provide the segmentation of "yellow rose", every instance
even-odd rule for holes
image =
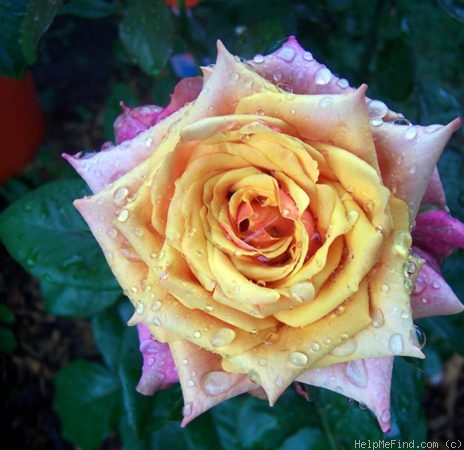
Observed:
[[[88,159],[73,159],[73,163],[98,193],[74,202],[100,244],[113,271],[136,310],[130,324],[144,323],[158,341],[168,344],[178,371],[185,401],[184,424],[219,401],[261,387],[272,405],[295,379],[336,389],[341,384],[330,380],[345,376],[350,383],[345,393],[365,403],[375,412],[384,430],[389,427],[388,400],[391,366],[391,355],[423,357],[415,335],[410,304],[413,282],[407,269],[410,259],[411,225],[440,152],[459,121],[431,130],[391,123],[397,117],[380,102],[371,102],[365,97],[366,85],[354,91],[317,62],[292,39],[268,59],[258,56],[251,65],[238,61],[219,42],[216,66],[204,70],[203,88],[197,98],[133,139]],[[279,70],[279,85],[269,82],[258,73],[270,78]],[[373,393],[380,387],[386,394],[375,399]]]

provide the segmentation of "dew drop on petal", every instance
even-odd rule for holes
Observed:
[[[317,342],[313,342],[311,345],[311,350],[315,352],[318,352],[319,351],[321,347],[319,343]]]
[[[196,339],[199,339],[201,336],[202,335],[200,331],[199,330],[195,330],[193,333],[193,337]]]
[[[389,285],[384,283],[383,285],[382,283],[381,290],[384,293],[388,293],[390,289]]]
[[[250,380],[251,381],[255,383],[259,383],[260,381],[260,377],[257,371],[256,371],[252,369],[248,372],[248,376]]]
[[[432,283],[432,287],[435,289],[439,289],[441,286],[439,281],[435,280]]]
[[[231,81],[237,81],[239,78],[239,74],[236,72],[232,72],[229,77]]]
[[[366,388],[368,381],[368,376],[364,364],[363,360],[358,360],[354,361],[348,361],[346,368],[346,375],[350,382],[356,386],[362,388]]]
[[[324,97],[320,100],[319,105],[322,107],[326,107],[332,104],[332,98],[330,97]]]
[[[189,417],[192,413],[193,408],[192,407],[192,402],[189,402],[185,404],[182,409],[182,415],[185,417]]]
[[[303,58],[305,61],[309,61],[313,60],[313,56],[310,52],[306,51],[303,54]]]
[[[348,87],[349,85],[349,84],[348,80],[342,78],[338,80],[337,84],[339,87],[344,89]]]
[[[424,331],[418,326],[414,325],[411,330],[411,342],[415,345],[420,349],[424,348],[426,344],[426,335]]]
[[[229,328],[220,328],[212,334],[210,338],[210,342],[213,347],[220,347],[225,346],[233,342],[236,336],[235,331]]]
[[[383,125],[383,121],[380,119],[375,119],[371,121],[371,125],[374,127],[378,127],[382,125]]]
[[[381,421],[384,422],[388,422],[390,419],[390,412],[388,410],[384,410],[381,415],[380,418]]]
[[[377,328],[381,328],[384,324],[384,316],[382,310],[378,309],[377,309],[373,311],[371,322],[373,327]]]
[[[305,353],[296,351],[295,352],[291,352],[288,357],[289,361],[293,364],[299,366],[304,366],[309,362],[309,358],[308,357]]]
[[[408,140],[414,140],[417,135],[417,129],[413,126],[409,126],[405,133],[405,138]]]
[[[390,337],[389,342],[389,348],[393,355],[398,355],[402,353],[403,351],[403,339],[401,335],[399,334],[394,334]]]
[[[155,317],[152,321],[155,326],[161,326],[161,320],[159,318]]]
[[[137,306],[136,311],[138,314],[143,314],[144,310],[144,304],[142,302],[138,302]]]
[[[381,101],[377,100],[373,100],[369,103],[368,108],[369,117],[372,119],[382,119],[388,112],[388,107]]]
[[[107,229],[107,235],[111,238],[115,239],[118,233],[116,229],[117,228],[111,227]]]
[[[194,387],[195,385],[195,381],[191,379],[189,379],[186,383],[187,386],[190,387]]]
[[[259,358],[258,360],[258,364],[261,366],[263,366],[267,365],[267,359],[265,358]]]
[[[117,217],[117,220],[122,223],[124,222],[128,219],[129,215],[129,211],[126,209],[122,209],[119,213]]]
[[[254,56],[253,60],[254,62],[259,64],[263,63],[265,59],[263,55],[259,54],[258,54]]]
[[[286,62],[292,62],[295,57],[296,53],[294,49],[290,47],[282,47],[282,49],[278,52],[276,56],[282,60]]]
[[[290,294],[292,298],[298,301],[304,302],[312,300],[314,297],[314,285],[310,282],[301,282],[290,287]]]
[[[125,187],[121,187],[117,189],[116,189],[113,195],[113,200],[118,204],[120,204],[125,200],[129,193],[129,190]]]
[[[202,379],[201,385],[204,392],[208,395],[213,396],[221,394],[225,392],[230,389],[231,385],[230,379],[230,375],[222,371],[211,371],[204,375]]]
[[[155,311],[160,309],[162,305],[162,302],[159,300],[155,300],[152,305],[152,310],[154,310]]]
[[[324,67],[325,68],[321,68],[316,72],[315,77],[315,83],[318,85],[325,85],[329,83],[332,77],[332,74],[329,69]]]

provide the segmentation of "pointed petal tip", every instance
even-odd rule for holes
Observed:
[[[457,131],[462,125],[464,121],[463,117],[462,116],[458,116],[458,117],[451,121],[447,126],[450,127],[453,133]]]

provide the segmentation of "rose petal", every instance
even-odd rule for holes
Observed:
[[[115,139],[117,144],[133,138],[141,132],[146,130],[155,124],[163,108],[156,105],[148,105],[132,108],[128,107],[121,101],[121,106],[124,112],[114,121]]]
[[[193,344],[183,341],[177,341],[169,344],[178,372],[184,400],[182,428],[202,413],[225,400],[257,388],[258,386],[250,381],[246,375],[223,372],[221,365],[221,358],[213,353],[204,350]]]
[[[299,94],[337,94],[346,92],[350,90],[347,80],[342,80],[332,74],[330,70],[325,66],[317,62],[313,57],[310,52],[305,51],[300,45],[294,36],[291,36],[281,47],[273,53],[264,57],[259,55],[248,62],[256,72],[279,86],[284,90],[289,89],[293,92]]]
[[[453,218],[448,212],[444,211],[431,210],[420,214],[416,218],[416,225],[412,232],[414,244],[435,257],[439,263],[456,248],[464,249],[464,224],[458,220]]]
[[[411,304],[414,318],[417,319],[430,316],[455,314],[463,311],[464,307],[456,296],[451,288],[443,278],[440,273],[435,270],[429,263],[425,263],[418,276],[415,283],[415,289],[411,296]]]
[[[179,379],[176,368],[174,364],[168,344],[164,344],[156,341],[147,326],[143,324],[138,324],[137,326],[140,345],[139,349],[143,357],[142,375],[136,389],[140,393],[144,395],[152,395],[159,389],[165,388],[174,383],[179,381]]]
[[[444,209],[446,205],[446,199],[444,190],[441,182],[439,173],[437,167],[435,167],[432,173],[432,175],[427,186],[426,191],[422,200],[422,204],[429,204],[441,209]]]
[[[331,366],[309,370],[300,375],[297,380],[312,385],[329,389],[353,399],[367,406],[376,416],[383,432],[388,432],[390,428],[390,397],[391,379],[393,364],[393,357],[379,357],[377,358],[369,358],[337,364]]]
[[[457,118],[445,126],[434,125],[427,127],[397,125],[392,123],[383,123],[379,126],[374,126],[372,130],[376,146],[382,176],[385,184],[394,194],[409,204],[411,217],[415,217],[421,201],[440,155],[450,136],[462,125],[462,118]]]

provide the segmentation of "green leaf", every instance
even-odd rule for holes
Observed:
[[[45,302],[45,306],[48,313],[61,316],[90,317],[106,308],[116,302],[121,293],[120,288],[112,289],[102,289],[100,290],[77,287],[54,283],[46,281],[41,281],[41,288]]]
[[[119,305],[117,304],[113,307],[107,309],[92,317],[92,329],[95,342],[102,355],[105,362],[113,371],[116,371],[119,359],[121,355],[120,350],[122,337],[126,328],[119,316],[117,309]]]
[[[0,216],[0,237],[11,255],[27,270],[39,278],[52,283],[78,288],[96,290],[115,289],[117,285],[103,257],[102,253],[91,234],[86,224],[72,205],[72,200],[90,194],[82,181],[77,179],[54,181],[27,194],[11,205]]]
[[[15,337],[12,331],[4,327],[0,326],[0,352],[3,353],[11,353],[15,351],[17,347],[17,342]]]
[[[174,37],[174,25],[171,13],[168,7],[164,4],[162,0],[134,0],[128,4],[119,27],[119,35],[126,49],[133,58],[133,62],[139,65],[144,71],[150,75],[156,75],[165,65],[173,49]]]
[[[317,428],[303,428],[295,434],[284,441],[283,445],[279,447],[279,450],[325,450],[331,447],[330,446],[326,438],[321,430]]]
[[[27,64],[19,42],[19,32],[25,13],[27,4],[27,0],[5,0],[0,3],[0,41],[3,45],[0,45],[0,74],[20,78],[24,75]]]
[[[37,48],[39,41],[43,34],[47,31],[53,20],[56,14],[59,2],[58,0],[29,0],[27,3],[27,7],[25,13],[19,32],[19,38],[22,51],[27,64],[30,65],[34,64],[37,58]]]
[[[7,306],[3,304],[0,304],[0,323],[9,324],[13,324],[15,321],[15,316]]]
[[[182,398],[178,388],[165,389],[158,392],[153,396],[144,396],[138,393],[135,389],[141,375],[142,367],[142,357],[139,350],[139,343],[137,335],[137,331],[135,327],[130,327],[125,330],[122,338],[120,350],[120,357],[118,367],[118,373],[122,388],[124,411],[126,418],[128,424],[137,438],[141,439],[148,436],[152,431],[157,429],[167,422],[172,420],[176,420],[180,423],[181,402]]]
[[[103,439],[116,427],[120,410],[120,388],[118,378],[106,369],[97,364],[82,360],[78,360],[71,363],[59,372],[55,378],[56,397],[55,408],[61,418],[64,436],[73,442],[84,450],[98,449]]]
[[[377,56],[377,65],[375,73],[375,83],[382,94],[387,96],[394,100],[402,100],[411,94],[414,85],[415,75],[415,67],[414,56],[406,37],[386,40],[384,46]]]
[[[107,17],[118,12],[118,2],[114,0],[71,0],[59,8],[59,15],[71,15],[91,19],[99,19]]]
[[[438,0],[439,5],[453,18],[458,21],[464,23],[464,4],[462,0]]]

